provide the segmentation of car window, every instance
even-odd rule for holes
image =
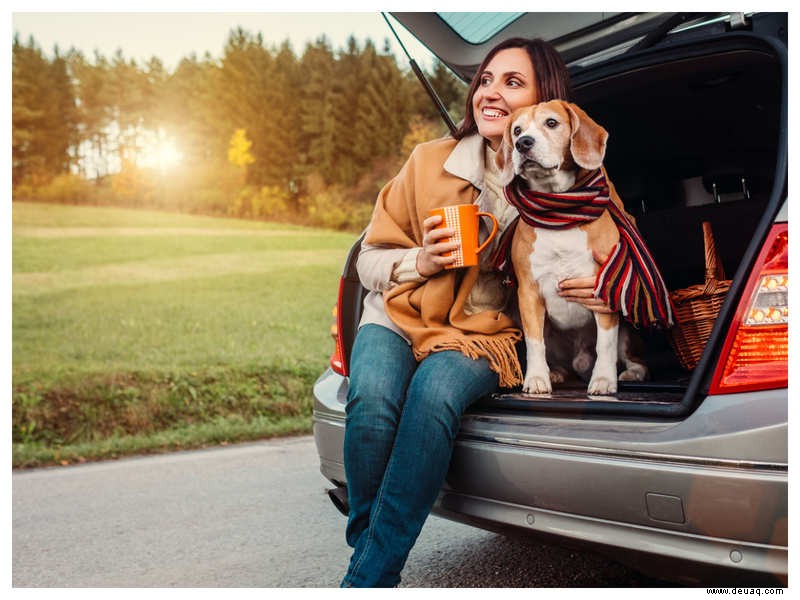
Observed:
[[[443,12],[438,14],[456,33],[466,41],[473,44],[478,44],[484,42],[523,14],[522,12],[510,13],[456,12]]]

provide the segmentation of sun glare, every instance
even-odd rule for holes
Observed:
[[[144,142],[138,153],[138,163],[140,167],[153,168],[165,172],[179,165],[183,157],[174,139],[169,136],[161,129],[155,134]]]

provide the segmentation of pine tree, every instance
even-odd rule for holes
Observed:
[[[394,134],[396,122],[404,119],[403,114],[393,114],[394,96],[403,92],[391,84],[391,70],[387,69],[387,65],[376,52],[372,43],[368,41],[361,56],[358,80],[360,82],[355,113],[357,117],[352,124],[353,154],[355,161],[354,168],[357,177],[369,170],[374,160],[386,155],[390,148],[394,146]]]
[[[270,118],[269,123],[268,138],[262,140],[263,150],[262,155],[269,161],[264,172],[266,184],[278,186],[288,191],[294,187],[291,183],[298,175],[298,168],[296,156],[299,148],[300,111],[297,101],[298,89],[302,86],[303,78],[298,69],[298,62],[288,41],[284,41],[274,58],[268,93],[266,99],[269,103],[265,108]]]
[[[300,60],[300,69],[304,83],[298,94],[299,117],[298,162],[302,165],[300,176],[306,177],[314,173],[325,180],[332,181],[332,166],[336,153],[333,96],[333,82],[336,76],[336,65],[333,53],[326,37],[321,35],[312,46],[308,44]]]
[[[219,69],[210,58],[200,62],[194,54],[181,61],[173,74],[166,79],[162,102],[165,121],[170,122],[184,155],[184,161],[190,165],[200,165],[224,161],[228,141],[233,127],[229,123],[229,119],[220,98],[222,93],[222,85]]]
[[[245,127],[250,133],[250,137],[253,141],[253,153],[256,158],[255,166],[248,171],[248,183],[263,185],[270,180],[269,166],[271,155],[277,150],[270,145],[270,140],[274,138],[283,107],[277,105],[278,98],[271,85],[274,74],[274,58],[264,46],[261,34],[254,36],[240,28],[231,32],[225,48],[221,66],[221,102],[233,128]]]
[[[40,54],[38,56],[31,38],[29,48],[22,44],[15,34],[12,49],[12,181],[15,186],[29,181],[33,175],[37,139],[43,114],[42,107],[38,106],[37,97],[39,90],[35,74],[37,70],[42,68]]]
[[[73,161],[69,151],[77,141],[76,103],[72,83],[67,70],[67,62],[60,55],[57,46],[54,50],[54,58],[49,67],[47,93],[44,101],[47,107],[44,126],[48,134],[48,142],[45,148],[45,162],[48,172],[53,175],[68,173]]]
[[[24,182],[37,184],[45,182],[59,174],[68,172],[71,161],[69,150],[76,140],[75,98],[65,62],[60,56],[56,47],[54,61],[48,61],[31,35],[27,45],[21,43],[15,34],[12,47],[12,181],[15,186]]]
[[[146,107],[145,100],[145,75],[134,60],[126,60],[121,50],[117,50],[111,62],[108,85],[111,99],[113,120],[117,128],[116,143],[118,156],[122,164],[135,164],[140,146],[145,122]]]
[[[360,141],[354,139],[353,132],[355,122],[362,117],[357,113],[358,97],[362,91],[360,79],[360,53],[356,39],[352,34],[348,39],[346,49],[340,51],[336,64],[331,96],[333,125],[333,143],[334,151],[331,162],[324,166],[324,173],[329,181],[350,185],[355,182],[359,167],[355,148]]]
[[[168,75],[160,59],[153,56],[146,65],[140,83],[143,89],[143,123],[146,128],[156,131],[168,125],[165,113],[165,85]]]
[[[441,99],[443,104],[448,110],[453,120],[457,122],[463,119],[466,99],[467,85],[456,77],[442,62],[437,60],[435,63],[433,71],[429,78],[432,86],[437,92]],[[424,116],[434,118],[440,118],[438,112],[434,109]],[[428,101],[428,105],[432,107],[432,103]]]
[[[107,174],[110,162],[108,136],[111,119],[111,100],[109,96],[108,77],[109,62],[99,53],[95,53],[93,65],[79,52],[72,49],[67,58],[69,69],[73,79],[76,91],[76,114],[78,139],[76,153],[80,172],[86,177]]]

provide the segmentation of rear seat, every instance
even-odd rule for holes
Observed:
[[[728,279],[734,275],[766,206],[765,182],[757,180],[755,191],[747,184],[742,190],[741,177],[713,174],[682,181],[671,188],[673,206],[663,207],[664,199],[659,197],[655,207],[646,201],[623,198],[635,217],[640,231],[663,275],[668,289],[674,290],[705,282],[705,260],[702,221],[710,221],[719,254]]]

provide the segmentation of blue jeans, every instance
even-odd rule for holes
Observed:
[[[400,582],[400,573],[438,494],[447,473],[453,446],[463,413],[473,402],[497,389],[499,376],[490,370],[487,359],[473,360],[454,350],[435,353],[417,363],[407,342],[385,327],[369,324],[359,329],[351,355],[344,452],[350,511],[346,533],[347,543],[355,549],[341,587],[391,587]]]

